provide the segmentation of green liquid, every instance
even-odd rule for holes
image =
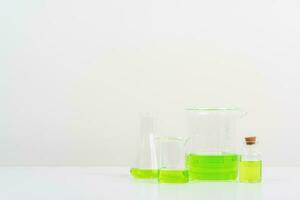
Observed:
[[[258,161],[241,161],[240,164],[240,182],[245,182],[250,183],[261,182],[261,177],[262,161],[260,160]]]
[[[238,154],[225,153],[218,155],[193,154],[186,155],[186,166],[189,172],[189,180],[214,180],[225,181],[236,180],[238,175],[238,165],[240,156]]]
[[[188,181],[188,171],[186,170],[176,170],[160,169],[158,175],[158,181],[161,183],[187,183]]]
[[[158,177],[158,170],[150,169],[143,169],[135,168],[131,168],[130,172],[131,174],[134,178],[143,179],[154,179]]]

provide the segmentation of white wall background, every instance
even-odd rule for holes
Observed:
[[[99,0],[32,0],[24,1],[13,0],[0,2],[0,165],[129,165],[134,158],[135,140],[137,134],[138,120],[137,115],[139,111],[157,111],[163,120],[161,129],[162,134],[184,135],[180,113],[181,109],[190,106],[238,106],[248,111],[249,115],[240,121],[239,135],[258,135],[265,163],[269,165],[300,165],[299,135],[300,93],[300,5],[299,1],[279,0],[229,1],[169,0],[113,0],[109,1]]]

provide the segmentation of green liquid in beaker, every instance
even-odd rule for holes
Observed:
[[[143,169],[135,168],[131,168],[130,172],[133,177],[140,179],[154,179],[158,177],[158,170],[150,169]]]
[[[240,182],[245,182],[250,183],[261,182],[261,174],[262,164],[261,160],[257,160],[259,161],[241,161],[240,164]]]
[[[188,182],[188,171],[186,170],[174,170],[164,169],[160,169],[158,175],[158,181],[161,183],[184,183]]]
[[[199,154],[190,154],[186,156],[186,166],[189,171],[189,180],[216,180],[223,181],[236,180],[238,173],[238,165],[240,156],[238,154],[228,153],[224,153],[219,155]]]

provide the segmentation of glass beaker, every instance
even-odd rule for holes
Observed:
[[[166,137],[159,137],[157,138],[158,142],[158,179],[159,183],[184,183],[188,182],[188,172],[185,166],[185,141],[183,138],[175,137],[170,137],[164,136]]]
[[[157,161],[156,144],[154,132],[154,118],[151,114],[145,113],[141,114],[140,115],[140,136],[138,139],[137,143],[136,156],[136,160],[135,165],[131,168],[130,172],[133,177],[141,179],[153,179],[157,178],[158,173],[157,166]]]
[[[240,155],[236,152],[235,145],[236,142],[235,129],[236,120],[241,117],[243,113],[239,109],[231,108],[199,108],[195,109],[187,109],[188,115],[188,124],[190,136],[186,158],[186,166],[189,171],[190,180],[216,180],[225,181],[236,180],[238,175],[238,166]]]

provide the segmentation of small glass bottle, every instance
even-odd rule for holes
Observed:
[[[244,154],[242,154],[239,167],[239,173],[240,171],[239,178],[240,182],[249,183],[256,183],[261,182],[262,174],[262,162],[261,157],[258,151],[256,143],[256,137],[252,136],[253,137],[246,137],[245,140],[246,145]]]

